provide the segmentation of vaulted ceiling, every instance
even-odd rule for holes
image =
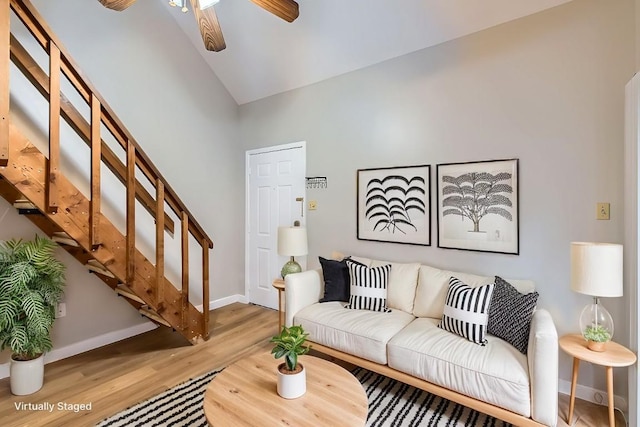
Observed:
[[[214,7],[228,47],[220,52],[205,51],[192,11],[183,14],[179,8],[170,7],[167,0],[161,0],[200,53],[234,98],[240,104],[304,86],[438,44],[562,4],[571,0],[302,0],[298,0],[300,17],[292,23],[288,23],[265,11],[248,0],[222,0]]]

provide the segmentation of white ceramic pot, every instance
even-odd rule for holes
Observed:
[[[306,372],[301,363],[297,364],[303,369],[299,372],[294,374],[285,374],[280,371],[279,367],[277,371],[278,378],[277,387],[277,391],[280,396],[286,399],[295,399],[306,393]],[[279,366],[285,365],[283,364]]]
[[[11,393],[15,395],[28,395],[36,392],[42,388],[44,375],[44,356],[40,355],[38,358],[26,361],[15,360],[11,357],[10,370],[10,385]]]

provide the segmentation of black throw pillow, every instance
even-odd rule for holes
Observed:
[[[350,284],[349,271],[345,260],[339,261],[326,259],[322,257],[318,257],[322,268],[324,280],[324,296],[319,302],[339,301],[348,302],[350,295]]]
[[[509,283],[497,275],[495,278],[495,287],[489,309],[488,332],[510,343],[522,353],[527,355],[530,326],[534,310],[535,310],[539,294],[536,291],[528,294],[522,294],[514,287]]]

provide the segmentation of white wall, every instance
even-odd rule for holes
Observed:
[[[246,149],[306,139],[308,146],[307,176],[328,176],[328,189],[308,190],[307,199],[318,201],[318,211],[309,211],[310,266],[318,265],[317,255],[327,256],[334,250],[388,260],[419,261],[443,268],[534,280],[540,293],[539,306],[551,312],[560,335],[577,331],[579,313],[590,298],[572,292],[569,287],[569,242],[583,240],[622,242],[623,232],[622,204],[624,119],[624,86],[635,70],[634,0],[608,2],[585,0],[574,2],[482,32],[304,88],[241,106],[241,137]],[[520,256],[440,249],[436,245],[436,210],[432,209],[432,247],[422,247],[356,240],[356,170],[360,168],[432,164],[506,158],[520,158]],[[629,330],[624,321],[628,303],[622,298],[604,300],[617,321],[616,340],[626,344]],[[584,363],[580,370],[579,384],[606,390],[603,370]],[[595,221],[596,202],[611,202],[611,221]],[[626,372],[617,369],[615,381],[616,394],[626,396]],[[564,353],[560,358],[560,378],[570,381],[571,361]]]
[[[191,44],[164,7],[158,2],[140,1],[122,14],[103,8],[98,1],[72,0],[59,1],[35,0],[34,4],[87,77],[102,95],[214,242],[215,248],[211,253],[211,300],[216,300],[244,293],[243,264],[243,221],[244,179],[244,152],[238,144],[239,119],[237,105]],[[56,322],[54,333],[55,351],[63,346],[75,348],[85,339],[96,345],[95,337],[121,330],[134,331],[142,321],[137,313],[68,255],[60,251],[67,267],[67,317]],[[35,143],[46,141],[46,130],[39,123],[46,122],[46,104],[39,95],[25,89],[23,82],[12,71],[12,114],[14,120],[32,124],[22,130]],[[32,238],[37,229],[10,209],[0,226],[0,239],[15,237]],[[77,161],[86,169],[75,171],[73,162],[65,162],[68,174],[86,175],[87,162]],[[70,148],[77,160],[87,155],[88,149]],[[200,265],[200,252],[193,245],[191,255],[195,266]],[[201,288],[197,286],[192,290],[197,304],[201,303]],[[179,244],[179,232],[174,243],[169,239],[166,245]],[[0,215],[9,206],[4,202],[0,206]],[[104,210],[117,208],[117,200]],[[37,117],[45,107],[45,118]]]

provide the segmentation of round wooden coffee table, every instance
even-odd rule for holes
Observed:
[[[237,426],[277,426],[316,427],[321,425],[353,427],[366,425],[368,406],[367,396],[360,382],[344,368],[323,359],[307,355],[299,358],[307,372],[307,392],[301,397],[289,400],[282,398],[277,394],[277,366],[283,361],[274,359],[270,353],[264,353],[242,359],[226,368],[213,379],[206,389],[204,400],[204,413],[210,425],[218,427]]]

